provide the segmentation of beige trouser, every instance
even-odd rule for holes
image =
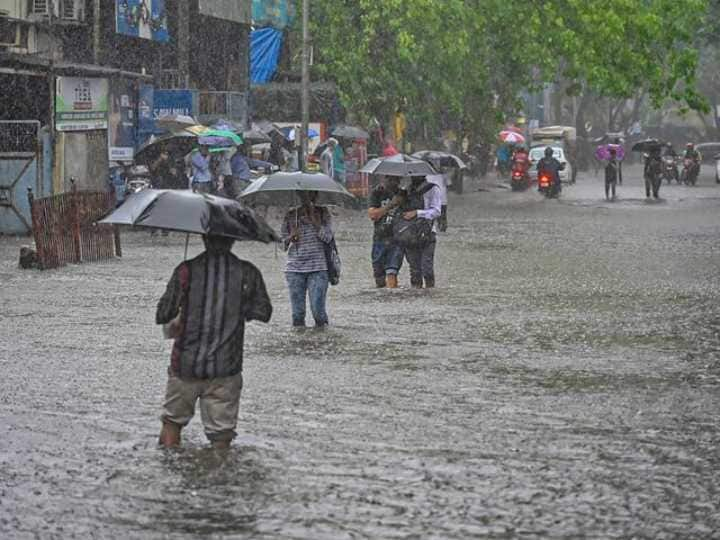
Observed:
[[[231,441],[236,435],[235,428],[237,424],[240,396],[243,383],[242,373],[233,376],[210,379],[182,379],[172,374],[168,378],[165,401],[161,418],[163,422],[186,426],[194,415],[195,403],[200,399],[200,411],[205,433],[210,441]]]

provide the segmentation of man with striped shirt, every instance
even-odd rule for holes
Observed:
[[[203,236],[207,250],[194,259],[181,263],[175,270],[157,307],[156,320],[157,324],[170,324],[170,334],[174,339],[159,443],[167,447],[180,445],[180,431],[193,418],[196,401],[200,401],[201,416],[206,435],[215,447],[226,448],[235,436],[242,382],[242,366],[245,322],[252,320],[268,322],[272,313],[272,306],[260,271],[251,263],[239,259],[230,252],[234,239],[218,236]]]

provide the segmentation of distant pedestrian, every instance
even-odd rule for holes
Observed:
[[[610,158],[605,168],[605,194],[606,200],[610,200],[610,191],[612,194],[612,200],[614,200],[616,196],[616,185],[618,181],[619,171],[619,163],[616,157],[616,151],[614,147],[609,149]]]
[[[252,179],[251,169],[257,169],[261,170],[267,174],[272,170],[273,164],[269,162],[256,159],[249,157],[249,148],[245,145],[239,145],[230,159],[230,165],[231,173],[230,178],[225,180],[225,192],[226,196],[233,199],[237,198],[244,188],[250,184]]]
[[[290,296],[293,327],[305,327],[306,305],[308,298],[316,327],[325,327],[329,322],[326,306],[326,301],[329,279],[325,248],[333,239],[330,214],[327,208],[316,205],[317,191],[298,191],[302,205],[287,212],[283,221],[281,233],[287,251],[286,276]]]
[[[190,421],[194,414],[195,404],[199,400],[205,434],[215,448],[227,448],[234,437],[237,422],[242,378],[244,331],[246,321],[257,320],[268,323],[272,313],[272,307],[261,272],[251,263],[239,259],[231,253],[233,239],[219,236],[202,236],[207,250],[196,257],[177,266],[157,307],[156,322],[165,325],[169,336],[174,338],[159,443],[166,447],[179,446],[181,439],[181,431]]]
[[[392,138],[388,137],[384,142],[382,153],[383,157],[389,157],[400,153],[394,144]]]
[[[320,164],[322,172],[328,176],[332,178],[334,177],[334,148],[338,143],[337,139],[331,137],[327,141],[326,147],[323,151],[320,156]]]

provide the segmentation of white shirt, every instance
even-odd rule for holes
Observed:
[[[445,174],[440,174],[430,175],[426,176],[426,180],[431,183],[437,185],[440,195],[441,205],[446,206],[448,202],[447,189],[447,173]]]

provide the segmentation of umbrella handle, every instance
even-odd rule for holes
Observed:
[[[189,243],[189,239],[190,235],[188,234],[186,234],[185,248],[184,259],[185,260],[187,260],[188,247]]]

